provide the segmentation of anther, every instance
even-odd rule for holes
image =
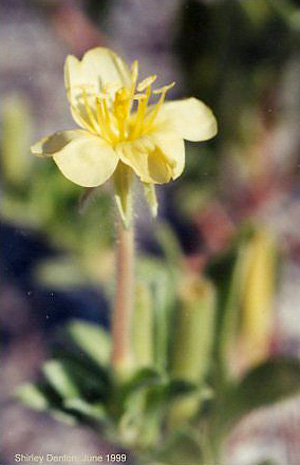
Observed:
[[[157,75],[152,75],[142,81],[138,84],[137,89],[140,93],[141,92],[153,84],[157,78]]]
[[[131,70],[131,77],[132,85],[135,86],[138,76],[138,60],[135,60],[132,65]]]
[[[154,94],[158,94],[165,93],[169,90],[175,86],[176,82],[174,80],[173,82],[158,89],[155,89],[153,92]]]
[[[136,94],[133,96],[133,100],[141,101],[147,98],[147,95],[145,94]]]
[[[168,90],[175,86],[175,82],[172,82],[172,83],[154,91],[153,93],[158,94],[160,94],[159,100],[156,105],[149,118],[147,122],[147,127],[150,128],[154,122],[160,110],[164,103],[166,94]]]

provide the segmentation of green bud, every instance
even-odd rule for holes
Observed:
[[[181,299],[179,311],[177,316],[176,329],[172,357],[172,362],[171,371],[172,377],[195,383],[199,386],[199,392],[191,394],[179,400],[172,406],[169,416],[169,427],[174,429],[195,416],[199,408],[202,397],[200,386],[204,383],[210,361],[215,325],[215,291],[211,283],[198,277],[193,277],[184,284],[184,289],[181,293]]]
[[[171,371],[173,377],[183,379],[191,382],[202,383],[207,371],[213,339],[215,314],[215,291],[211,283],[201,278],[194,277],[186,283],[182,292],[181,291],[180,308],[177,317],[176,331],[173,351]]]

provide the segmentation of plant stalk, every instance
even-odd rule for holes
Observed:
[[[135,286],[134,271],[134,228],[132,220],[129,229],[125,228],[121,220],[119,220],[118,227],[118,234],[116,256],[116,279],[115,298],[112,319],[112,364],[116,372],[122,373],[130,368],[132,355],[131,344],[131,328],[134,299]]]

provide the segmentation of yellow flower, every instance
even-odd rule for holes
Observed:
[[[203,103],[195,98],[165,103],[165,95],[174,83],[152,92],[159,95],[157,104],[149,105],[152,89],[156,76],[150,76],[138,84],[138,61],[134,61],[130,71],[123,59],[107,48],[97,47],[87,52],[81,62],[74,56],[68,56],[65,63],[65,83],[67,95],[70,104],[72,116],[81,129],[65,130],[43,139],[31,147],[32,153],[39,156],[51,156],[65,177],[82,187],[97,187],[113,176],[118,206],[124,219],[128,205],[128,198],[133,172],[137,175],[145,186],[148,199],[154,213],[157,207],[154,189],[154,185],[166,183],[179,177],[184,169],[185,161],[184,139],[192,141],[201,141],[209,139],[217,133],[216,121],[210,109]]]

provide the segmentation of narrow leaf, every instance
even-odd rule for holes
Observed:
[[[40,390],[38,386],[30,383],[26,383],[16,390],[16,397],[25,405],[35,410],[47,410],[49,406],[48,400],[44,393]]]
[[[66,399],[64,403],[64,406],[68,409],[74,410],[83,415],[100,421],[106,419],[107,416],[104,407],[100,404],[99,403],[95,405],[89,403],[80,398],[75,398],[71,399]]]
[[[43,371],[46,378],[50,383],[57,391],[63,398],[67,398],[78,397],[79,392],[76,386],[73,381],[70,377],[63,364],[58,361],[53,360],[45,363],[43,367]]]
[[[271,405],[276,402],[284,400],[300,392],[300,360],[283,358],[277,358],[264,363],[258,366],[251,371],[247,373],[242,381],[228,390],[225,400],[224,411],[224,422],[226,425],[234,423],[240,419],[244,415],[260,407]]]
[[[161,377],[158,372],[150,368],[143,368],[135,373],[133,377],[122,387],[122,392],[124,396],[130,395],[135,392],[146,387],[157,385],[162,383]]]
[[[98,325],[85,322],[77,320],[73,320],[67,327],[67,331],[69,335],[76,345],[77,345],[95,361],[99,364],[106,366],[110,362],[111,343],[109,335],[103,328]]]

